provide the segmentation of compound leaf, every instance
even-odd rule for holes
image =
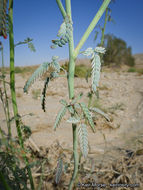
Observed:
[[[82,125],[78,126],[78,132],[80,147],[81,151],[85,159],[87,157],[88,153],[88,137],[87,126],[84,124],[80,124]]]
[[[50,62],[49,64],[49,62],[45,62],[41,64],[32,75],[28,80],[25,85],[24,88],[24,92],[28,92],[29,87],[34,83],[36,79],[40,77],[48,70]]]
[[[56,184],[58,184],[61,178],[63,167],[63,161],[61,157],[58,159],[58,160],[56,172],[55,180]]]
[[[106,113],[105,113],[101,110],[95,107],[94,108],[90,108],[90,110],[100,114],[105,117],[106,120],[109,121],[110,121],[110,119]]]
[[[59,125],[62,119],[66,112],[67,108],[66,106],[63,106],[59,112],[56,118],[56,120],[54,126],[54,130],[56,130],[56,129]]]
[[[87,107],[84,103],[80,103],[80,105],[85,116],[88,121],[88,122],[91,127],[93,131],[94,132],[95,132],[95,128],[94,124],[91,113],[89,111]]]
[[[52,59],[52,61],[50,65],[58,72],[60,72],[60,68],[61,68],[57,60],[58,60],[58,56],[53,56]]]
[[[74,117],[70,117],[67,121],[67,122],[75,124],[79,122],[80,120],[80,118],[77,118],[73,116]]]
[[[50,47],[54,49],[55,48],[58,46],[61,47],[67,43],[68,43],[69,40],[71,36],[71,31],[73,30],[72,26],[72,22],[68,16],[66,16],[63,23],[62,23],[58,32],[58,35],[56,36],[60,37],[60,39],[52,40],[53,44],[53,45]]]
[[[73,107],[71,105],[67,107],[70,114],[74,114],[74,112],[75,112]]]
[[[92,73],[91,71],[92,75],[91,78],[92,76],[92,89],[95,93],[96,91],[97,86],[99,86],[100,73],[101,65],[100,58],[98,54],[95,54],[93,58],[91,63],[92,65]]]

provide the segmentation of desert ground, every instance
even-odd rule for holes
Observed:
[[[89,127],[88,133],[89,145],[89,158],[99,162],[104,158],[104,160],[111,158],[117,159],[118,157],[124,150],[127,154],[129,150],[136,151],[142,149],[143,137],[143,75],[135,72],[127,72],[127,68],[125,67],[121,69],[113,69],[107,68],[102,70],[99,88],[99,100],[94,99],[91,106],[96,106],[108,114],[110,122],[106,121],[104,118],[97,114],[96,115],[95,125],[96,131],[94,134]],[[16,74],[16,87],[18,108],[24,124],[31,127],[32,132],[31,139],[38,148],[42,147],[50,150],[55,147],[59,143],[60,145],[67,154],[72,152],[72,130],[71,126],[67,121],[69,115],[65,116],[56,131],[52,130],[56,116],[61,107],[60,100],[64,99],[68,101],[68,86],[66,78],[61,78],[55,79],[49,83],[46,95],[46,112],[42,111],[40,97],[44,83],[42,79],[36,81],[32,86],[27,95],[23,91],[24,85],[30,75],[28,74],[20,74]],[[85,79],[75,77],[75,95],[77,95],[81,92],[83,92],[83,97],[81,101],[88,102],[88,98],[87,95],[90,89],[91,79],[89,79],[88,84]],[[4,129],[6,128],[6,124],[1,102],[0,103],[0,126]],[[14,123],[12,123],[12,127],[13,135],[16,136],[16,131]],[[10,110],[11,118],[13,115],[12,108],[10,104]],[[9,76],[7,75],[6,79],[9,80]]]

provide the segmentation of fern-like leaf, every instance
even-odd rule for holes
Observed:
[[[87,157],[88,153],[88,135],[87,126],[84,124],[80,124],[82,125],[78,126],[78,132],[80,147],[81,151],[85,159]]]
[[[85,116],[88,121],[88,122],[91,127],[93,131],[94,132],[95,132],[95,128],[94,124],[91,113],[89,111],[87,107],[84,103],[80,103],[80,105]]]
[[[49,81],[49,77],[47,77],[45,81],[43,91],[42,92],[41,103],[43,111],[46,112],[45,105],[46,92],[48,85]]]
[[[70,114],[74,114],[75,111],[74,110],[73,106],[69,105],[67,108]]]
[[[91,71],[92,77],[91,75],[92,79],[92,89],[95,93],[96,91],[96,90],[99,85],[100,74],[101,64],[99,53],[100,53],[104,54],[105,52],[105,48],[101,47],[97,47],[93,50],[92,48],[87,48],[85,51],[81,52],[83,55],[87,56],[91,56],[91,61],[92,59],[91,63],[92,67],[92,73]]]
[[[73,30],[72,25],[72,23],[69,17],[67,16],[66,16],[63,23],[61,24],[60,29],[57,36],[61,38],[60,39],[52,40],[52,41],[54,45],[51,46],[51,48],[56,48],[57,46],[61,47],[67,43],[68,43],[69,39],[71,35],[71,31]]]
[[[87,56],[91,56],[94,52],[92,48],[90,47],[88,48],[84,51],[80,52],[84,55]]]
[[[103,116],[104,116],[107,121],[110,121],[110,119],[106,113],[105,113],[101,110],[95,107],[94,108],[90,108],[90,110],[95,112]]]
[[[63,161],[61,157],[58,159],[58,160],[56,173],[55,180],[56,184],[58,184],[61,178],[63,167]]]
[[[99,85],[100,73],[101,65],[100,58],[98,54],[95,54],[91,57],[93,57],[91,64],[92,64],[92,89],[95,93],[96,91],[96,90]]]
[[[31,51],[35,52],[36,50],[33,43],[31,41],[29,44],[28,42],[28,47]]]
[[[93,50],[97,53],[99,53],[104,54],[106,51],[104,47],[97,47]]]
[[[42,76],[48,69],[50,63],[46,62],[44,63],[43,63],[39,66],[40,67],[36,69],[36,70],[28,80],[26,83],[24,87],[24,92],[28,92],[29,87],[34,83],[36,79]]]
[[[52,59],[52,61],[50,65],[51,66],[58,72],[60,72],[60,68],[61,68],[59,63],[58,62],[58,56],[53,56]]]
[[[56,129],[59,125],[62,119],[66,112],[67,108],[66,106],[63,106],[59,112],[56,118],[56,120],[54,126],[54,130],[56,130]]]
[[[81,119],[73,116],[71,117],[67,120],[67,122],[75,124],[79,122],[80,120]]]
[[[7,10],[8,5],[7,7],[8,1],[9,0],[0,0],[0,36],[3,36],[6,40],[7,36],[7,12],[8,8]]]
[[[60,103],[63,104],[65,106],[67,106],[68,105],[66,101],[62,99],[61,98]]]

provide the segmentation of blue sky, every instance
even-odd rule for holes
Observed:
[[[26,45],[22,45],[15,48],[15,64],[16,66],[40,64],[46,61],[50,61],[52,56],[55,55],[59,56],[61,60],[62,59],[68,58],[68,47],[67,45],[62,48],[52,49],[50,48],[51,40],[58,38],[56,36],[63,19],[56,3],[56,0],[23,0],[14,0],[14,37],[15,43],[22,41],[28,37],[33,38],[33,42],[37,51],[34,53],[29,50]],[[112,17],[115,21],[114,25],[112,22],[108,23],[106,29],[106,33],[111,33],[118,37],[119,37],[126,41],[128,46],[132,47],[132,54],[143,53],[143,26],[142,22],[143,18],[143,0],[116,0],[116,2],[109,5],[112,10]],[[100,6],[101,6],[102,0],[71,0],[72,8],[72,13],[74,32],[74,42],[76,46],[91,21],[95,15]],[[4,46],[5,63],[8,67],[9,63],[9,39],[5,40],[0,37],[0,40],[3,42]],[[83,50],[89,47],[95,47],[99,41],[100,35],[95,44],[94,40],[95,29],[86,42],[82,49]],[[99,23],[99,24],[103,25],[104,15],[103,15]],[[64,0],[62,1],[64,4]]]

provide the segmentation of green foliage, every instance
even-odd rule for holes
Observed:
[[[58,60],[58,57],[57,56],[53,56],[52,59],[52,61],[50,62],[45,62],[40,65],[28,80],[25,85],[24,88],[24,92],[28,92],[29,87],[35,82],[37,78],[41,77],[45,72],[46,74],[46,72],[49,68],[50,67],[54,68],[55,70],[55,72],[51,72],[50,78],[54,78],[58,76],[58,72],[60,72],[60,66],[57,60]]]
[[[67,122],[72,123],[74,124],[79,123],[80,120],[81,119],[73,116],[71,117],[67,120]]]
[[[101,110],[99,108],[93,107],[95,108],[90,108],[90,110],[99,114],[103,116],[103,118],[104,116],[106,120],[109,121],[110,121],[110,120],[107,114],[106,114]]]
[[[43,91],[42,90],[41,102],[42,108],[44,112],[46,111],[45,106],[45,104],[46,92],[48,85],[49,81],[49,77],[47,77],[45,81]]]
[[[3,36],[6,40],[7,36],[7,7],[8,1],[6,0],[0,0],[0,36]]]
[[[76,65],[75,68],[75,72],[74,76],[77,77],[81,78],[85,78],[87,74],[87,71],[89,73],[88,77],[92,76],[91,75],[91,68],[88,68],[90,67],[83,64],[79,64],[81,65]],[[63,66],[62,64],[62,68],[66,70],[67,72],[68,70],[68,64],[67,60]]]
[[[28,182],[27,169],[26,167],[22,167],[20,166],[20,162],[17,156],[17,150],[19,149],[14,149],[14,147],[11,149],[10,145],[9,147],[8,145],[9,151],[5,151],[4,148],[4,146],[1,146],[0,157],[0,170],[4,176],[5,179],[7,183],[11,189],[20,190],[30,190],[28,186]],[[2,184],[0,180],[0,182],[0,187]],[[7,141],[9,141],[6,138],[4,139]]]
[[[48,70],[50,62],[49,64],[49,62],[45,62],[41,64],[32,75],[26,83],[24,87],[24,92],[28,92],[29,87],[34,83],[36,79],[40,77]]]
[[[34,40],[28,37],[29,38],[25,39],[22,43],[21,41],[14,45],[15,47],[19,45],[26,44],[28,44],[28,48],[32,51],[35,52],[36,50],[32,42]]]
[[[91,128],[93,131],[94,132],[95,132],[95,128],[94,124],[91,113],[90,112],[87,107],[84,103],[80,103],[80,105],[84,114],[84,115],[88,122],[91,127]]]
[[[55,131],[58,126],[59,126],[62,119],[66,112],[67,108],[66,106],[63,106],[59,112],[56,118],[56,120],[54,124],[54,129]]]
[[[131,66],[128,70],[128,72],[136,72],[137,71],[136,68],[132,67]]]
[[[96,90],[99,85],[100,73],[101,65],[99,53],[100,53],[104,54],[105,52],[105,48],[100,47],[96,47],[94,50],[91,48],[87,48],[85,51],[81,52],[83,55],[87,56],[91,56],[91,57],[92,73],[91,71],[92,75],[92,89],[95,93],[96,91]]]
[[[90,68],[84,65],[77,65],[75,68],[75,77],[84,78],[86,77],[87,72],[90,73],[89,76],[91,76],[91,70]]]
[[[132,56],[131,47],[127,47],[127,45],[125,41],[110,34],[106,34],[108,35],[105,35],[105,43],[106,53],[103,57],[105,65],[110,65],[117,64],[115,65],[120,66],[121,64],[125,64],[130,66],[134,66],[135,62],[133,57]]]
[[[58,184],[60,180],[62,174],[63,166],[63,161],[61,157],[59,157],[57,165],[57,167],[55,179],[56,184]]]
[[[80,147],[81,151],[85,159],[87,157],[88,153],[88,135],[87,126],[84,124],[82,124],[78,126],[78,132]]]
[[[21,127],[23,135],[23,137],[24,141],[30,137],[32,133],[31,128],[30,127],[23,124]]]
[[[71,36],[72,28],[72,23],[68,16],[66,16],[63,23],[61,24],[60,29],[57,36],[61,38],[60,39],[52,40],[52,41],[54,45],[51,46],[51,48],[56,48],[57,46],[61,47],[67,43],[68,43]]]

